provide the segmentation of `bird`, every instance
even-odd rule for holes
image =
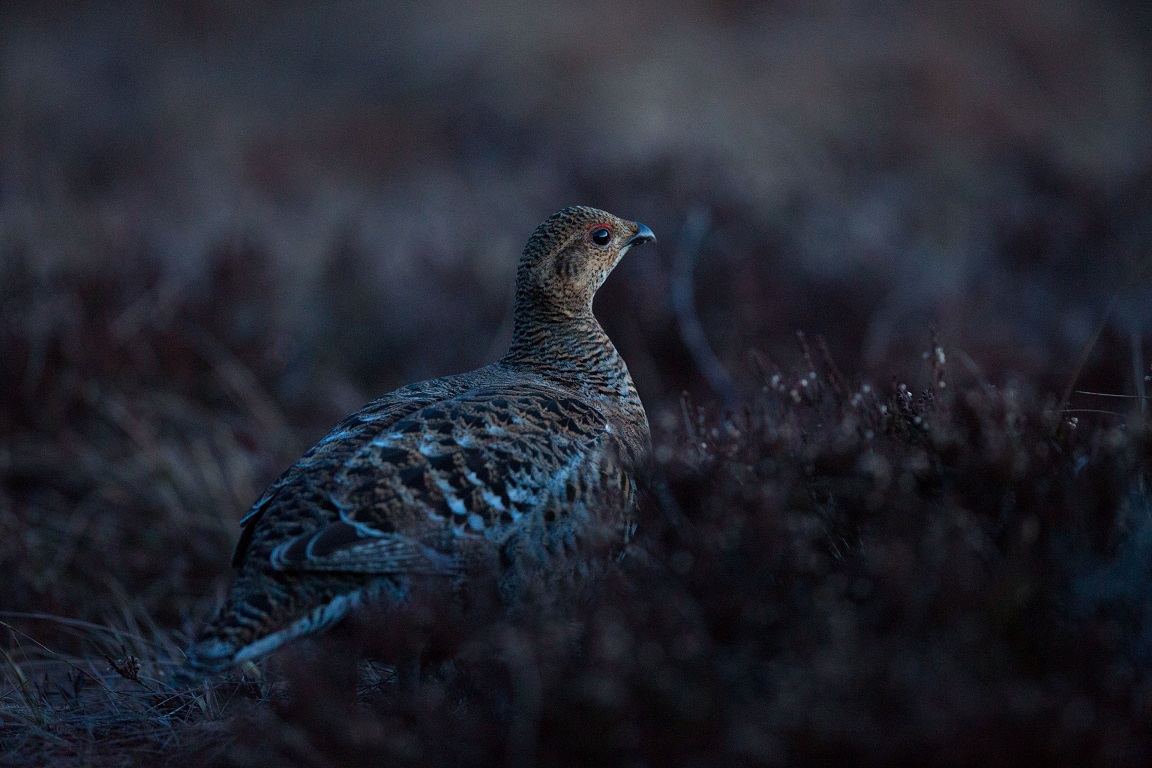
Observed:
[[[649,227],[591,207],[572,206],[550,215],[530,235],[517,267],[512,341],[504,357],[474,371],[413,383],[379,397],[345,419],[277,478],[245,515],[231,562],[237,573],[223,604],[189,647],[175,678],[185,682],[208,679],[245,662],[255,661],[292,640],[329,628],[361,604],[402,603],[423,583],[444,584],[454,594],[483,582],[506,604],[588,577],[604,541],[622,551],[635,528],[636,487],[651,448],[648,419],[628,368],[592,311],[592,298],[629,249],[656,239]]]

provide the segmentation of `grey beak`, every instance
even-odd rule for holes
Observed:
[[[638,232],[625,243],[625,247],[639,245],[648,242],[655,242],[656,238],[652,230],[645,225],[638,222],[634,223],[639,227]]]

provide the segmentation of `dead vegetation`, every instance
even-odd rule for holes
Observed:
[[[1152,517],[1147,487],[1152,438],[1136,407],[1097,418],[1072,415],[1023,381],[998,385],[958,368],[933,332],[914,378],[875,385],[843,374],[823,339],[803,335],[785,364],[750,355],[738,405],[730,410],[687,395],[655,409],[656,461],[637,543],[613,576],[562,613],[528,619],[435,617],[436,635],[453,652],[428,667],[419,691],[400,690],[388,666],[356,662],[365,652],[385,657],[398,639],[433,620],[412,612],[360,622],[327,640],[294,648],[265,670],[189,693],[169,691],[164,680],[187,630],[209,610],[232,536],[225,519],[274,459],[286,429],[262,383],[255,350],[225,336],[206,347],[207,317],[188,304],[175,311],[169,325],[140,326],[125,347],[101,340],[102,356],[83,357],[96,342],[74,338],[116,321],[133,302],[104,295],[101,314],[15,343],[39,352],[42,382],[58,382],[44,408],[5,413],[12,440],[5,467],[7,540],[20,546],[5,593],[4,754],[8,764],[156,762],[243,765],[370,764],[386,758],[409,765],[689,763],[981,762],[992,750],[1006,762],[1138,762],[1150,754]],[[31,351],[9,382],[29,381]],[[131,365],[104,367],[115,354],[138,355]]]

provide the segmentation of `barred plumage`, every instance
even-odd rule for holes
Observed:
[[[537,228],[526,245],[518,268],[513,340],[506,356],[476,371],[409,385],[384,396],[352,415],[282,474],[246,514],[232,564],[240,570],[225,604],[189,651],[182,677],[216,673],[238,662],[259,657],[293,638],[328,626],[366,599],[402,600],[417,579],[430,579],[466,589],[475,574],[491,574],[502,597],[513,602],[525,589],[544,590],[557,579],[582,578],[588,541],[607,538],[622,545],[631,527],[636,472],[648,453],[648,421],[626,365],[591,312],[594,294],[629,247],[655,239],[649,228],[588,207],[571,207],[554,214]]]

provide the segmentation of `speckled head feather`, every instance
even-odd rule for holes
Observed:
[[[561,210],[539,226],[528,241],[518,268],[513,344],[502,360],[471,372],[408,385],[374,401],[345,420],[283,473],[245,515],[233,562],[239,571],[225,603],[189,651],[176,680],[188,681],[258,657],[294,638],[327,627],[364,600],[406,601],[416,585],[441,582],[454,594],[479,586],[471,583],[482,575],[509,604],[528,594],[541,595],[562,581],[585,578],[609,542],[618,548],[631,530],[636,474],[649,449],[648,419],[624,362],[592,314],[591,298],[629,247],[655,239],[649,228],[592,208],[574,207]]]
[[[517,315],[526,321],[539,314],[549,316],[554,312],[569,314],[590,310],[593,297],[610,272],[631,246],[655,239],[650,230],[642,224],[621,219],[604,211],[589,207],[572,206],[555,213],[538,226],[527,242],[517,270]]]

